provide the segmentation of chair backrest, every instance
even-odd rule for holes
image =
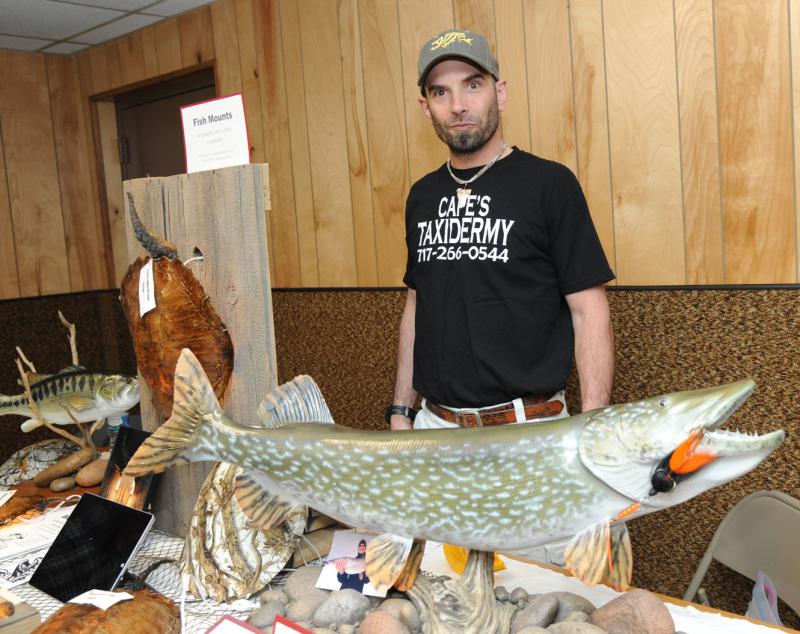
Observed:
[[[800,500],[780,492],[770,491],[758,491],[741,500],[725,517],[718,528],[692,582],[695,592],[706,571],[711,558],[754,580],[759,570],[763,571],[774,583],[780,598],[800,614],[800,539]]]

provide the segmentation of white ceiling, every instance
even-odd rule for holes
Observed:
[[[0,48],[59,54],[71,54],[84,48],[101,43],[142,28],[164,19],[209,3],[214,0],[0,0]]]

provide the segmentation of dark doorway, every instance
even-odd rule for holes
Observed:
[[[213,69],[209,68],[194,73],[163,81],[156,84],[115,96],[122,175],[123,180],[153,176],[169,176],[185,172],[184,146],[180,115],[181,106],[211,99],[216,96]]]

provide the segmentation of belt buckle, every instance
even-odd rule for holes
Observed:
[[[475,421],[474,425],[461,424],[461,427],[468,428],[478,427],[482,427],[483,425],[480,413],[477,409],[469,409],[467,410],[463,410],[458,413],[458,416],[462,417],[467,416],[473,416]]]

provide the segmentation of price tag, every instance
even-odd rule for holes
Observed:
[[[123,592],[114,592],[95,589],[81,594],[69,601],[70,603],[85,604],[92,605],[101,609],[105,610],[113,605],[122,601],[133,599],[133,595]]]
[[[145,265],[140,269],[139,280],[139,306],[140,318],[148,312],[156,307],[155,293],[153,273],[153,262],[150,258]]]

